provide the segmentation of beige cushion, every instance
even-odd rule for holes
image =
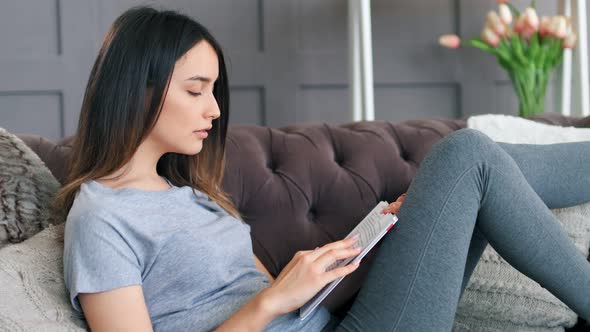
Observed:
[[[63,278],[63,241],[64,223],[56,226],[52,225],[22,243],[12,244],[0,249],[0,314],[0,331],[87,331],[87,326],[82,316],[73,310],[68,300]]]

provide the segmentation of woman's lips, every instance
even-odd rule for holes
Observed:
[[[196,133],[198,137],[204,139],[208,137],[208,132],[205,130],[201,130],[199,131],[194,131],[195,135]]]

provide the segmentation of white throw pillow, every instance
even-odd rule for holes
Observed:
[[[487,332],[498,331],[564,331],[564,327],[570,327],[576,324],[577,317],[574,312],[540,285],[515,269],[502,259],[492,247],[487,246],[470,280],[460,301],[455,322],[454,331],[483,331]],[[547,144],[580,141],[590,141],[590,129],[553,126],[507,115],[483,115],[470,117],[467,122],[469,128],[477,129],[499,142],[527,144]],[[582,205],[552,211],[581,252],[587,256],[590,244],[590,202]]]
[[[495,141],[517,144],[548,144],[583,141],[590,141],[590,128],[563,127],[541,123],[523,118],[505,115],[492,114],[473,116],[467,119],[467,124],[468,128],[476,129],[481,131],[490,137]]]

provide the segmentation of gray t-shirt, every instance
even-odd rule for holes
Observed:
[[[92,180],[81,185],[66,221],[64,255],[64,275],[71,302],[75,310],[82,313],[77,294],[90,293],[110,290],[131,285],[141,285],[153,327],[157,331],[211,331],[227,319],[250,299],[270,284],[268,277],[256,268],[250,235],[250,226],[231,216],[201,192],[197,191],[196,197],[190,187],[173,187],[165,191],[148,191],[127,188],[112,189]],[[330,314],[323,306],[304,321],[299,320],[296,311],[277,317],[266,327],[265,331],[319,331],[329,322]]]

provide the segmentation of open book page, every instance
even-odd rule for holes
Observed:
[[[392,226],[392,214],[381,214],[382,210],[389,205],[386,201],[382,201],[373,208],[373,210],[344,238],[349,238],[357,234],[359,235],[359,240],[353,245],[353,249],[359,246],[363,249],[359,255],[342,260],[338,260],[327,268],[327,271],[337,267],[344,266],[348,264],[358,257],[360,259],[363,255],[363,251],[365,254],[379,241],[378,235],[385,229],[387,232],[387,227]]]
[[[382,201],[345,237],[348,238],[358,234],[360,239],[352,247],[362,246],[362,250],[357,256],[337,261],[328,267],[326,271],[349,264],[354,260],[359,260],[363,258],[393,226],[397,221],[397,216],[390,214],[381,214],[381,211],[388,206],[388,202]],[[305,319],[339,283],[345,277],[341,277],[327,285],[310,300],[305,305],[300,308],[299,314],[301,319]]]

